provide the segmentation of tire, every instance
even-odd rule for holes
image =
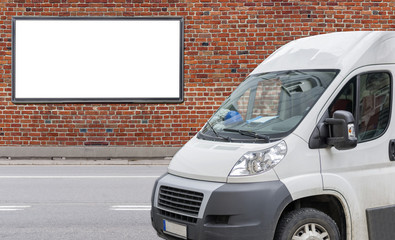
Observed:
[[[287,214],[280,220],[276,233],[275,240],[340,240],[340,233],[335,221],[326,214],[322,212],[315,209],[309,208],[303,208],[301,209],[295,210]]]

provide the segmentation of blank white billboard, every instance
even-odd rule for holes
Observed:
[[[12,72],[12,102],[23,102],[183,102],[183,18],[56,18],[34,17],[14,17],[13,21],[12,56],[13,65]]]

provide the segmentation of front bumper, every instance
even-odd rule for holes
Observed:
[[[184,238],[172,236],[164,232],[164,227],[163,220],[170,221],[187,227],[187,239],[212,240],[239,240],[243,239],[254,240],[266,240],[273,239],[277,223],[282,212],[286,205],[292,201],[291,195],[285,186],[281,181],[274,181],[258,183],[229,184],[225,183],[217,183],[187,179],[167,174],[158,180],[155,185],[153,194],[151,216],[152,224],[160,237],[171,240],[178,240]],[[166,206],[159,204],[158,198],[161,186],[170,187],[194,192],[203,193],[203,198],[198,214],[191,216],[191,214],[177,211]]]

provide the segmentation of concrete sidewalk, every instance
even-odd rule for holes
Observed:
[[[11,165],[169,165],[171,158],[166,157],[166,158],[142,159],[137,159],[133,160],[129,159],[71,159],[62,158],[46,159],[20,159],[4,158],[0,158],[0,166]]]

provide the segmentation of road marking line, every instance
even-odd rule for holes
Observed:
[[[26,206],[28,205],[22,206],[16,206],[18,205],[12,206],[1,206],[0,204],[0,208],[29,208],[32,206]]]
[[[112,179],[110,178],[117,179],[131,179],[150,178],[157,178],[161,176],[0,176],[0,179]]]
[[[0,211],[22,211],[26,209],[26,208],[30,208],[32,206],[0,206]]]
[[[149,211],[152,209],[150,208],[148,209],[111,209],[114,211]]]
[[[109,209],[111,210],[116,211],[149,211],[151,210],[151,206],[149,205],[120,205],[118,206],[113,206]]]
[[[0,209],[0,212],[7,211],[22,211],[25,209]]]

